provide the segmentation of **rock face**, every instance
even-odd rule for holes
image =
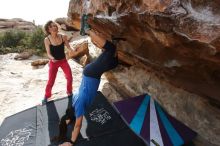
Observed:
[[[217,117],[217,112],[219,115],[220,95],[220,7],[220,0],[209,1],[201,0],[119,0],[71,0],[68,13],[69,21],[73,26],[79,27],[81,13],[91,13],[94,17],[90,23],[92,28],[102,33],[108,39],[113,35],[126,37],[128,41],[118,44],[121,61],[133,66],[138,66],[146,70],[151,69],[159,79],[197,95],[196,97],[178,100],[174,98],[170,100],[170,104],[165,104],[169,101],[165,97],[161,98],[157,96],[156,97],[169,112],[176,111],[173,115],[182,120],[211,143],[218,145],[220,142],[218,138],[220,134],[215,130],[219,128],[218,124],[220,121],[220,117]],[[199,121],[214,123],[209,120],[205,121],[203,119],[212,119],[216,122],[214,130],[209,124],[199,127],[192,122]],[[199,115],[201,111],[205,112],[206,103],[215,110],[209,112],[205,114]],[[190,104],[195,104],[195,109],[190,112],[186,111]],[[140,88],[144,89],[146,83],[142,83]],[[171,105],[181,106],[186,108],[176,108]],[[126,92],[128,96],[132,95],[132,92]],[[181,116],[181,112],[187,112],[187,114]],[[199,119],[189,119],[194,116]],[[142,92],[146,92],[150,90],[143,90]],[[202,132],[199,128],[203,128]],[[157,92],[164,92],[159,90]],[[135,92],[136,94],[141,92]],[[128,77],[128,82],[130,81]]]
[[[59,24],[63,30],[68,31],[75,31],[79,29],[73,27],[68,24],[68,22],[67,18],[58,18],[54,21]]]
[[[84,67],[85,66],[89,63],[90,63],[90,56],[88,47],[88,43],[89,42],[85,41],[81,43],[76,45],[76,46],[73,47],[77,49],[77,51],[69,51],[68,49],[68,52],[66,54],[66,58],[69,59],[75,59],[80,64]]]
[[[25,21],[19,18],[16,18],[12,19],[0,19],[0,31],[2,31],[12,29],[21,30],[30,31],[34,30],[36,26],[31,22]]]
[[[92,13],[95,17],[91,27],[105,34],[108,39],[112,34],[126,37],[128,41],[120,45],[119,49],[126,53],[132,54],[138,58],[147,65],[157,69],[170,80],[170,82],[189,91],[220,101],[220,81],[219,77],[220,69],[220,60],[219,55],[220,50],[219,46],[220,36],[220,9],[220,2],[218,1],[206,2],[185,0],[181,1],[176,0],[174,1],[166,0],[162,1],[138,0],[133,0],[129,1],[123,0],[119,2],[113,0],[107,1],[88,1],[87,8],[82,8],[84,1],[71,1],[69,11],[69,15],[73,22],[77,21],[76,16],[79,16],[84,9],[87,9],[87,12]]]

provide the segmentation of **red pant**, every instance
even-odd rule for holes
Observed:
[[[64,60],[59,60],[55,62],[50,61],[49,64],[49,77],[45,91],[45,98],[47,98],[51,97],[51,91],[55,81],[58,70],[58,69],[60,66],[63,71],[65,75],[65,77],[67,81],[67,93],[68,95],[72,94],[72,74],[71,69],[66,59],[62,59]]]

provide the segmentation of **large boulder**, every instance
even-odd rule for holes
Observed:
[[[88,42],[86,41],[83,42],[78,44],[74,46],[75,50],[73,51],[69,51],[69,49],[66,53],[66,58],[69,59],[74,59],[83,66],[88,65],[86,64],[90,63],[90,56],[88,46]]]
[[[189,91],[215,100],[220,101],[220,81],[218,77],[220,70],[219,46],[220,28],[220,2],[216,0],[210,2],[206,1],[190,0],[165,0],[161,1],[157,0],[153,2],[150,0],[122,0],[118,2],[115,0],[103,1],[99,0],[95,1],[85,1],[79,0],[77,1],[71,0],[68,13],[69,18],[72,22],[79,21],[81,14],[85,12],[92,13],[94,17],[90,23],[93,29],[95,29],[101,32],[109,39],[113,35],[123,36],[127,38],[127,42],[119,44],[119,49],[126,54],[129,54],[137,58],[146,65],[150,66],[156,70],[159,70],[161,76],[165,76],[174,85],[185,89]]]
[[[70,3],[68,13],[69,22],[73,25],[80,27],[80,16],[85,13],[89,13],[93,15],[89,22],[92,28],[102,33],[107,39],[111,39],[112,35],[124,37],[128,40],[118,44],[119,54],[119,59],[128,65],[143,68],[146,72],[146,76],[150,69],[159,79],[156,86],[160,86],[160,82],[164,81],[176,87],[198,95],[194,98],[187,98],[181,93],[172,93],[184,98],[178,100],[174,98],[170,99],[168,104],[166,99],[168,95],[163,94],[164,90],[155,90],[158,92],[153,92],[151,85],[150,89],[137,91],[136,83],[140,89],[145,89],[148,80],[137,83],[137,80],[133,81],[137,74],[131,74],[125,83],[131,83],[124,86],[130,90],[120,89],[121,94],[125,96],[129,96],[149,91],[171,114],[181,120],[195,130],[206,140],[215,145],[219,145],[219,126],[220,118],[216,114],[220,112],[219,108],[220,102],[220,17],[220,0],[214,0],[210,1],[202,0],[153,0],[110,0],[106,1],[102,0],[71,0]],[[108,79],[118,88],[122,83],[117,83],[114,77]],[[188,111],[191,106],[196,109]],[[184,108],[177,108],[173,105],[179,106]],[[154,94],[164,95],[158,97]],[[207,107],[211,110],[207,113]],[[119,82],[123,78],[118,78]],[[200,124],[192,123],[196,121]],[[175,110],[175,114],[171,113]],[[198,113],[206,113],[200,115]],[[184,112],[188,114],[181,114]]]

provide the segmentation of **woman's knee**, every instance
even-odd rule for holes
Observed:
[[[91,40],[97,47],[102,48],[103,48],[104,44],[105,46],[106,40],[103,36],[100,36],[102,35],[97,33],[99,32],[95,32],[91,30],[89,33],[89,35],[91,38]]]

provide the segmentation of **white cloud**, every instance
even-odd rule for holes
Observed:
[[[0,18],[5,18],[9,19],[14,18],[21,18],[28,21],[32,21],[35,20],[35,23],[38,24],[42,24],[46,23],[46,21],[61,17],[67,17],[68,8],[69,2],[69,0],[0,0]]]

